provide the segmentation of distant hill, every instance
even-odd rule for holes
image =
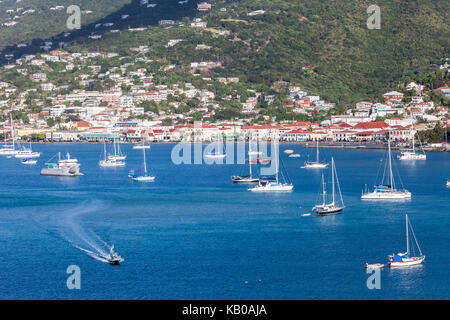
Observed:
[[[342,106],[350,104],[359,99],[375,99],[381,92],[394,88],[403,80],[415,78],[434,68],[439,59],[450,56],[449,50],[450,32],[448,14],[450,7],[448,0],[411,1],[393,0],[380,0],[376,3],[381,9],[381,30],[368,30],[366,22],[369,16],[366,10],[374,2],[363,0],[306,1],[292,0],[272,0],[210,1],[214,8],[208,12],[196,12],[196,1],[192,0],[182,4],[175,0],[156,0],[147,2],[159,4],[153,8],[141,5],[140,1],[78,1],[83,3],[83,8],[91,8],[94,19],[89,19],[82,29],[72,33],[70,38],[54,37],[55,41],[70,41],[69,50],[100,50],[130,53],[129,48],[144,44],[149,45],[152,58],[181,66],[187,72],[190,62],[209,61],[220,61],[223,67],[212,69],[208,73],[213,76],[237,76],[252,86],[269,86],[279,80],[289,81]],[[25,48],[18,49],[15,45],[5,49],[3,53],[14,52],[15,57],[26,52],[36,51],[44,38],[48,38],[64,31],[66,14],[58,16],[56,28],[52,19],[46,20],[47,9],[43,9],[39,16],[28,15],[29,24],[22,26],[24,31],[16,34],[0,29],[0,43],[16,43],[38,37]],[[59,4],[73,4],[77,1],[64,1],[24,0],[15,6],[26,7],[25,3],[33,3],[40,7]],[[186,22],[184,26],[162,27],[156,25],[160,19],[172,19]],[[192,17],[201,18],[208,22],[207,28],[190,28]],[[141,26],[151,26],[142,32],[130,32],[125,29]],[[165,47],[169,39],[184,39],[173,47]],[[199,43],[211,46],[210,50],[194,50]],[[101,34],[103,39],[97,40],[86,39],[90,34]],[[100,23],[113,22],[113,27],[94,27]],[[218,35],[217,30],[228,30],[230,35]],[[247,15],[254,10],[264,10],[263,14]],[[111,29],[122,30],[111,34]],[[0,7],[3,11],[6,1]],[[123,15],[130,16],[123,20]]]

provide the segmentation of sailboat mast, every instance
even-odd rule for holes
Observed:
[[[12,117],[12,113],[10,113],[11,129],[11,133],[13,148],[14,151],[15,149],[15,144],[14,131],[14,127]]]
[[[316,159],[317,157],[316,162],[319,163],[319,154],[318,139],[316,142]]]
[[[250,158],[252,157],[249,156],[249,170],[250,178],[252,178],[252,172],[251,159]]]
[[[406,214],[405,222],[406,224],[406,235],[407,249],[407,253],[409,257],[409,239],[408,224],[408,215]]]
[[[390,137],[389,135],[388,142],[388,152],[389,162],[389,166],[390,182],[391,190],[394,190],[393,179],[392,167],[391,152],[390,141]]]
[[[147,174],[146,158],[145,149],[143,149],[143,153],[144,167],[144,172],[146,176]]]
[[[107,160],[106,153],[106,143],[104,139],[104,160],[106,161]]]
[[[334,159],[332,156],[332,202],[334,206],[335,202],[335,188],[334,171],[335,171],[334,164]]]
[[[324,176],[322,173],[322,178],[323,194],[323,205],[325,205],[326,199],[326,194],[325,185]]]

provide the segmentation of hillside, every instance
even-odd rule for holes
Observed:
[[[72,51],[93,50],[115,51],[124,54],[135,54],[128,49],[141,45],[149,45],[151,51],[146,55],[163,63],[179,65],[178,74],[189,73],[191,62],[211,61],[220,62],[223,66],[204,72],[212,76],[237,76],[242,82],[254,87],[267,87],[280,80],[288,81],[341,106],[346,106],[358,100],[377,100],[383,91],[395,89],[400,82],[421,77],[424,73],[434,69],[441,58],[450,56],[449,51],[450,28],[448,22],[449,2],[444,0],[420,1],[381,0],[377,2],[381,9],[381,30],[369,30],[366,25],[367,16],[366,9],[373,2],[362,0],[319,1],[274,0],[213,1],[213,10],[199,13],[195,9],[196,1],[180,4],[174,0],[149,1],[158,4],[155,8],[144,8],[138,0],[128,4],[124,1],[103,1],[95,1],[96,10],[110,2],[121,8],[100,20],[94,21],[64,40],[71,43],[65,48]],[[15,58],[22,53],[36,51],[42,41],[34,41],[26,48],[19,50],[14,46],[5,49],[4,54],[14,52]],[[185,22],[183,26],[164,27],[156,25],[159,19],[172,19]],[[208,22],[207,28],[193,28],[189,25],[195,16]],[[166,47],[169,39],[184,39],[173,47]],[[95,28],[95,23],[113,22],[115,26]],[[128,32],[127,28],[150,26],[141,32]],[[211,46],[210,50],[194,50],[199,43]],[[252,16],[247,14],[255,10],[265,10],[264,14]],[[102,35],[102,39],[96,40],[88,39],[87,35]],[[231,34],[219,35],[219,30],[227,30]],[[87,9],[92,1],[83,1]],[[125,20],[120,17],[125,14],[130,16]],[[121,29],[113,34],[110,29]],[[39,34],[48,35],[41,29]],[[51,35],[57,33],[56,27]],[[303,70],[309,66],[311,70]],[[61,36],[53,38],[60,40]]]

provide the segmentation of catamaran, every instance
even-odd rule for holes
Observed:
[[[411,149],[402,151],[400,155],[398,155],[398,159],[401,160],[426,160],[426,155],[423,149],[421,143],[421,147],[422,151],[420,152],[416,152],[415,147],[415,135],[413,132],[412,137],[412,142]],[[420,139],[419,138],[419,143],[420,143]]]
[[[125,156],[122,152],[121,153],[120,144],[116,142],[116,140],[115,138],[113,142],[114,148],[114,153],[109,155],[108,156],[108,160],[126,160],[126,154]]]
[[[249,191],[256,192],[288,192],[293,190],[293,186],[292,183],[288,182],[289,179],[286,174],[285,180],[284,184],[279,182],[279,163],[280,159],[278,155],[273,158],[275,158],[275,170],[276,174],[275,179],[269,179],[261,178],[256,186],[248,189]]]
[[[83,174],[79,172],[80,166],[77,159],[71,158],[69,153],[66,154],[66,159],[61,159],[61,154],[62,153],[58,152],[58,162],[54,163],[48,162],[46,163],[47,167],[42,169],[40,174],[44,176],[59,176],[70,177],[83,176]]]
[[[149,182],[154,181],[156,177],[148,174],[147,170],[146,159],[146,150],[144,149],[142,149],[143,153],[143,157],[144,173],[143,175],[135,175],[134,169],[130,171],[128,176],[133,180],[136,181],[145,182]]]
[[[106,150],[106,144],[104,141],[104,160],[100,160],[99,162],[99,166],[104,167],[121,167],[125,166],[125,162],[120,160],[114,159],[116,158],[110,159],[111,158],[107,157]]]
[[[324,175],[322,173],[322,181],[323,191],[322,189],[323,200],[322,204],[314,206],[312,210],[315,211],[319,215],[330,215],[342,213],[345,207],[342,196],[336,169],[335,167],[334,158],[332,158],[332,173],[332,201],[329,203],[326,202],[326,188],[324,179]],[[338,192],[339,194],[339,198],[340,202],[336,201],[335,185],[337,185]]]
[[[366,200],[400,200],[411,199],[411,192],[405,189],[396,189],[395,183],[392,170],[392,160],[390,142],[390,137],[388,140],[388,157],[384,172],[386,173],[386,165],[388,166],[388,184],[380,184],[374,186],[374,191],[371,192],[367,190],[363,191],[361,199]],[[384,182],[386,174],[384,174],[382,180]]]
[[[389,261],[388,263],[389,267],[407,267],[421,264],[425,259],[425,255],[422,254],[421,250],[415,235],[411,224],[408,218],[408,215],[406,214],[405,220],[406,228],[406,241],[407,251],[404,253],[400,253],[389,255]],[[410,246],[409,229],[411,229],[411,233],[414,239],[417,246],[419,255],[415,257],[414,247],[414,243],[412,243],[413,255],[411,255]]]
[[[320,162],[319,159],[319,151],[318,140],[316,143],[316,160],[317,161],[313,162],[306,161],[302,167],[300,168],[311,169],[321,169],[326,168],[328,167],[328,163]]]
[[[249,162],[249,175],[245,176],[232,176],[231,178],[234,184],[250,184],[257,183],[259,182],[259,178],[257,178],[253,177],[252,172],[252,164],[253,163]]]

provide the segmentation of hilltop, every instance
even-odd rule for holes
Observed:
[[[243,83],[255,88],[270,87],[277,83],[288,82],[303,88],[343,107],[362,99],[376,101],[380,99],[380,92],[394,88],[405,81],[422,77],[424,73],[434,69],[441,58],[449,56],[449,41],[450,37],[448,20],[449,2],[444,0],[420,1],[381,0],[377,3],[381,9],[381,30],[368,30],[366,22],[369,15],[366,11],[371,2],[362,0],[321,1],[269,0],[212,1],[212,10],[196,12],[197,1],[180,2],[175,0],[157,1],[103,1],[95,1],[96,12],[105,12],[105,16],[84,25],[82,29],[74,32],[65,38],[60,34],[52,38],[55,47],[61,41],[65,41],[66,49],[74,52],[95,50],[112,51],[121,54],[135,54],[129,49],[144,45],[149,46],[148,56],[159,62],[176,65],[178,73],[190,73],[192,63],[204,61],[217,62],[219,67],[206,70],[202,73],[214,77],[239,77]],[[3,53],[14,52],[14,58],[23,53],[36,51],[43,41],[34,41],[20,51],[15,47],[6,48]],[[174,20],[177,24],[158,26],[159,20]],[[40,35],[54,36],[58,28],[47,33],[41,29]],[[167,46],[170,39],[183,40],[172,46]],[[194,18],[201,19],[196,28],[191,26]],[[206,46],[207,50],[195,50],[198,44]],[[30,30],[42,22],[31,21]],[[86,9],[93,4],[89,1],[84,1]],[[139,28],[134,32],[129,32],[130,28]],[[149,8],[150,2],[158,5]],[[114,2],[114,8],[107,5]],[[40,3],[37,0],[28,3]]]

